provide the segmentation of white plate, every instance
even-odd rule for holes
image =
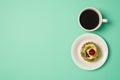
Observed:
[[[94,70],[100,68],[105,62],[108,56],[108,48],[106,43],[103,38],[102,38],[99,36],[98,35],[89,33],[90,34],[84,34],[78,37],[74,42],[72,46],[71,52],[72,54],[72,58],[75,64],[79,67],[86,70]],[[100,47],[101,55],[97,61],[93,62],[88,62],[83,59],[80,54],[80,52],[81,48],[84,43],[89,42],[89,41],[93,42],[98,45],[99,49]]]

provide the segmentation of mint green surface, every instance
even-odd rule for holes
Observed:
[[[0,80],[120,80],[120,75],[119,77],[120,71],[120,39],[119,35],[120,31],[120,11],[119,9],[120,5],[120,1],[118,0],[0,0]],[[108,18],[109,22],[107,24],[103,24],[99,30],[92,32],[97,34],[103,37],[106,41],[109,47],[109,57],[106,62],[104,66],[97,70],[93,71],[89,71],[83,70],[77,67],[73,62],[71,58],[71,46],[73,42],[76,38],[82,34],[87,33],[79,27],[77,19],[80,11],[84,8],[86,8],[87,7],[94,7],[100,10],[103,15],[103,17]]]

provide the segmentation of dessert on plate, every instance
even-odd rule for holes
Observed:
[[[80,53],[82,57],[85,61],[91,62],[96,61],[99,57],[100,53],[99,48],[94,42],[87,42],[84,44],[83,45],[81,49],[81,52]]]

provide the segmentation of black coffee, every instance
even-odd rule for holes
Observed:
[[[80,24],[81,22],[82,27],[86,28],[84,29],[89,29],[89,30],[93,29],[98,26],[99,22],[99,18],[98,14],[93,10],[89,9],[84,11],[83,11],[80,16],[79,19]]]

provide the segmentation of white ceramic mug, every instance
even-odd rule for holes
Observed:
[[[107,19],[103,19],[101,14],[97,9],[92,7],[89,7],[84,9],[80,12],[79,18],[78,16],[78,21],[82,29],[86,30],[87,31],[94,31],[98,29],[102,24],[103,23],[105,23],[109,21]],[[81,15],[84,11],[87,11],[85,10],[90,10],[94,12],[98,15],[99,19],[99,23],[96,25],[98,26],[96,26],[92,29],[87,29],[83,27],[85,26],[82,26],[80,21]],[[87,19],[87,18],[86,17],[86,19]]]

